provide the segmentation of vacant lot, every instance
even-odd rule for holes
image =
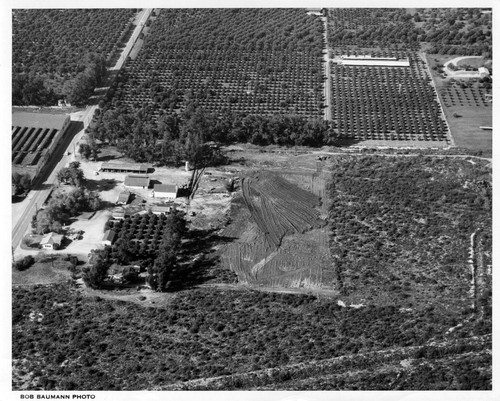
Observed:
[[[43,252],[39,252],[37,256],[36,255],[37,262],[28,269],[23,271],[12,270],[12,284],[15,285],[51,284],[56,283],[64,283],[71,279],[71,273],[68,269],[71,265],[71,262],[62,260],[60,256],[44,254]]]
[[[223,232],[223,236],[231,242],[222,250],[222,260],[225,266],[235,272],[242,283],[270,286],[301,288],[314,288],[323,287],[333,289],[335,282],[333,275],[333,266],[328,247],[328,236],[321,218],[324,212],[321,202],[324,191],[324,180],[308,171],[296,169],[282,171],[261,171],[248,174],[242,180],[242,192],[235,194],[231,207],[230,219],[231,223]],[[314,194],[302,188],[313,190]],[[304,160],[305,164],[311,163]]]

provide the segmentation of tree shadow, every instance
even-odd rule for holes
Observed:
[[[53,185],[55,184],[43,183],[36,188],[38,190],[44,190],[49,189],[55,186]]]
[[[101,201],[101,208],[100,206],[99,210],[103,210],[112,208],[116,206],[115,203],[110,202],[108,201],[103,201],[105,200]]]
[[[102,179],[100,180],[86,180],[85,185],[86,188],[92,191],[99,191],[99,192],[111,190],[117,186],[118,182],[116,179]]]
[[[98,156],[96,161],[106,162],[107,161],[113,160],[118,158],[118,156],[116,155],[107,155],[105,156],[99,157]]]
[[[154,188],[154,185],[158,184],[162,184],[161,181],[154,179],[150,179],[150,184],[149,188]]]
[[[13,204],[22,202],[25,198],[26,200],[26,196],[16,195],[12,195],[12,198],[11,203]]]
[[[235,273],[223,267],[221,262],[219,253],[214,247],[217,245],[231,243],[237,238],[229,237],[225,237],[218,234],[215,228],[210,230],[192,230],[188,232],[187,241],[183,245],[182,252],[179,259],[180,265],[172,279],[171,291],[178,291],[188,289],[209,282],[237,283],[237,277]],[[193,260],[193,255],[196,255]]]

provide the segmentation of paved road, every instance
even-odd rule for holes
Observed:
[[[50,160],[46,170],[51,172],[47,178],[46,174],[38,179],[34,187],[30,192],[26,200],[26,206],[18,209],[23,211],[13,216],[12,247],[15,251],[19,246],[30,225],[32,217],[36,212],[37,208],[41,207],[47,199],[57,183],[57,172],[64,167],[70,162],[75,160],[75,150],[84,133],[84,129],[89,125],[97,105],[87,107],[85,111],[72,114],[71,116],[72,124],[61,141]],[[126,59],[153,10],[153,8],[143,10],[139,22],[129,40],[115,66],[109,69],[112,71],[121,69]]]
[[[74,150],[84,133],[84,128],[86,128],[97,106],[90,106],[84,111],[71,115],[72,122],[60,144],[56,149],[49,162],[52,164],[48,166],[47,170],[51,172],[46,180],[42,179],[35,183],[35,187],[30,192],[27,198],[28,203],[22,212],[13,218],[12,246],[14,250],[18,248],[31,223],[32,216],[35,215],[36,211],[47,199],[57,182],[57,172],[75,159]],[[66,154],[71,151],[70,155]]]

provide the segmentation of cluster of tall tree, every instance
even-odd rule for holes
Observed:
[[[113,261],[111,257],[111,246],[106,246],[101,250],[92,250],[91,255],[89,259],[89,266],[84,268],[82,277],[85,284],[91,288],[97,289],[101,287],[104,281],[107,277],[109,267],[112,265]]]
[[[40,209],[37,214],[33,216],[32,227],[35,233],[40,234],[51,232],[61,232],[63,225],[69,222],[70,218],[77,215],[82,212],[95,211],[101,207],[102,202],[98,193],[81,187],[78,187],[67,193],[61,192],[57,192],[50,200],[48,204],[44,209]]]
[[[148,282],[151,287],[157,291],[163,292],[171,288],[173,279],[175,279],[175,274],[178,267],[178,256],[181,246],[181,240],[186,231],[186,222],[182,213],[175,210],[168,215],[166,227],[164,231],[162,242],[154,263],[148,267]]]
[[[32,183],[32,179],[30,175],[26,173],[27,174],[21,174],[15,171],[12,175],[13,194],[11,195],[15,195],[21,192],[25,192],[31,189]]]
[[[282,146],[309,146],[316,147],[335,144],[336,135],[327,122],[320,119],[312,120],[296,115],[279,115],[267,116],[227,112],[221,115],[209,112],[191,103],[182,114],[163,114],[156,124],[145,108],[133,112],[126,108],[104,109],[90,128],[90,137],[114,145],[125,155],[139,162],[155,162],[171,165],[177,165],[187,160],[199,166],[219,164],[225,162],[222,154],[214,144],[249,143],[265,146],[274,144]]]
[[[93,53],[86,56],[82,63],[83,71],[78,74],[75,79],[66,82],[63,88],[63,92],[67,101],[74,105],[84,105],[93,94],[95,88],[102,84],[106,74],[106,60],[103,56]]]
[[[84,174],[80,167],[80,163],[76,161],[70,163],[68,167],[63,168],[57,172],[57,180],[61,183],[72,185],[79,187],[83,186],[84,180]]]
[[[14,73],[12,77],[12,105],[23,106],[27,105],[40,106],[50,104],[55,104],[57,101],[57,96],[52,89],[46,89],[43,79],[32,74],[18,73]]]
[[[80,72],[72,79],[66,81],[61,91],[56,93],[53,88],[48,89],[48,84],[41,76],[33,74],[19,73],[13,74],[12,83],[12,105],[33,105],[38,106],[53,105],[57,103],[57,100],[63,97],[70,103],[74,105],[84,105],[93,94],[95,88],[101,85],[106,74],[106,59],[101,55],[93,53],[87,55],[81,62],[78,68]]]

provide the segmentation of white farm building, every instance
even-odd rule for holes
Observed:
[[[152,192],[152,197],[157,198],[165,198],[168,200],[174,200],[177,196],[178,189],[177,185],[169,184],[155,184],[153,189]]]
[[[339,60],[332,60],[333,62],[337,62],[343,65],[350,66],[376,66],[399,67],[410,67],[409,58],[402,59],[398,59],[395,57],[373,57],[370,55],[342,55]]]

